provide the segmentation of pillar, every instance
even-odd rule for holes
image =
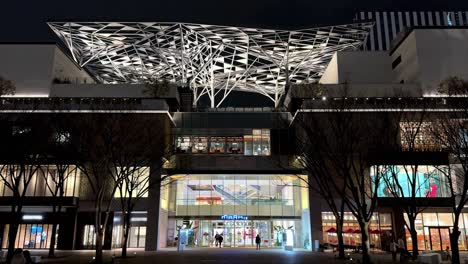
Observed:
[[[155,251],[159,249],[159,237],[160,199],[161,175],[161,166],[157,164],[153,164],[150,168],[150,174],[148,196],[149,204],[148,202],[149,207],[147,209],[147,221],[146,232],[145,251]]]
[[[322,215],[321,217],[322,209],[322,198],[317,193],[312,190],[314,189],[309,188],[309,207],[310,219],[311,243],[313,252],[319,250],[316,244],[316,241],[319,241],[319,243],[323,243],[322,220]],[[312,184],[311,179],[309,176],[309,185]]]

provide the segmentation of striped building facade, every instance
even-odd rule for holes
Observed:
[[[397,37],[399,33],[405,32],[405,29],[413,27],[436,26],[446,27],[449,26],[464,26],[468,25],[468,11],[361,11],[356,14],[355,19],[357,21],[374,21],[375,25],[371,31],[366,44],[364,48],[367,50],[378,51],[390,50],[392,41]]]

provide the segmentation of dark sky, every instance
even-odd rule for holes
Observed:
[[[468,10],[468,1],[456,0],[399,0],[395,1],[385,0],[243,0],[168,0],[164,1],[158,0],[42,0],[3,0],[0,15],[0,42],[35,42],[54,41],[54,38],[45,23],[51,20],[83,20],[108,21],[112,20],[127,21],[157,21],[190,22],[243,26],[250,26],[274,28],[301,28],[342,23],[349,23],[357,10],[393,9],[406,10],[446,10],[459,9]]]

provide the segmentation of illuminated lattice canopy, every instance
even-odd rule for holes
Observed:
[[[141,83],[156,79],[166,79],[189,87],[194,91],[195,103],[204,95],[209,96],[212,107],[218,107],[233,90],[260,93],[270,98],[277,105],[284,92],[286,83],[314,82],[318,80],[323,73],[334,52],[359,48],[365,40],[372,25],[371,23],[360,23],[290,31],[183,23],[138,22],[53,22],[48,24],[68,48],[74,60],[94,74],[96,78],[104,83]]]

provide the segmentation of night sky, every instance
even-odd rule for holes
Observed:
[[[357,10],[446,10],[459,9],[468,10],[468,1],[454,0],[443,1],[427,0],[400,0],[396,1],[382,0],[282,0],[170,0],[163,1],[157,0],[83,0],[79,1],[71,0],[3,0],[1,5],[0,22],[0,42],[48,42],[56,40],[46,25],[46,21],[60,20],[129,21],[149,21],[188,22],[242,26],[289,29],[296,28],[304,28],[330,24],[349,23]]]

